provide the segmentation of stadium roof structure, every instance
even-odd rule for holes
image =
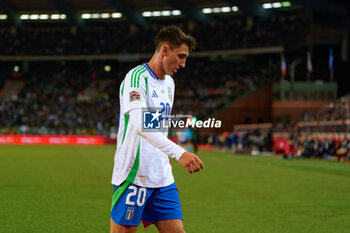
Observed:
[[[100,18],[116,18],[125,17],[128,21],[142,25],[148,25],[150,16],[183,16],[189,19],[199,22],[209,22],[215,19],[215,13],[233,13],[239,9],[241,13],[258,17],[266,18],[274,14],[267,8],[278,8],[284,6],[297,6],[312,11],[344,16],[348,16],[349,3],[345,0],[291,0],[287,1],[269,0],[221,0],[217,1],[203,0],[24,0],[0,0],[0,16],[3,15],[0,19],[8,21],[16,25],[20,25],[22,20],[31,19],[51,19],[53,18],[69,20],[72,24],[83,25],[85,20],[89,18],[95,19]],[[35,15],[31,18],[28,14],[44,14],[42,15]],[[53,13],[60,16],[51,17]],[[103,16],[98,14],[104,13]],[[267,7],[263,7],[265,3]],[[85,14],[85,19],[82,15]]]

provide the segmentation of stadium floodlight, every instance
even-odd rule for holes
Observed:
[[[20,19],[23,20],[28,20],[29,19],[29,15],[27,14],[22,14],[21,16],[20,14]]]
[[[221,9],[217,7],[215,8],[213,8],[213,13],[220,13],[221,11]]]
[[[159,11],[154,11],[152,12],[152,16],[158,17],[156,16],[161,16],[161,12]]]
[[[263,6],[264,9],[271,9],[272,8],[272,4],[270,3],[264,3]]]
[[[111,17],[112,15],[112,18],[121,18],[122,16],[122,14],[118,12],[114,12],[116,13],[112,13]]]
[[[110,18],[110,13],[101,13],[100,17],[101,15],[101,18],[107,19],[105,18]]]
[[[204,14],[210,14],[214,11],[210,8],[203,8],[202,11]]]
[[[66,14],[61,14],[60,17],[60,19],[66,19],[67,15],[66,17]]]
[[[98,13],[93,13],[91,16],[92,19],[96,19],[100,18],[100,14]]]
[[[39,15],[37,14],[31,14],[29,17],[30,20],[38,20],[39,19]]]
[[[236,12],[240,9],[236,6],[233,6],[232,9],[232,11]]]
[[[231,11],[231,8],[229,7],[222,7],[221,10],[221,12],[226,12],[224,13],[229,12]]]
[[[91,14],[89,13],[83,13],[81,16],[82,19],[90,19],[91,18]]]
[[[152,16],[152,12],[148,11],[146,11],[142,13],[142,16],[147,17],[151,17]]]
[[[106,66],[105,64],[104,69],[106,72],[110,72],[111,70],[111,66],[107,65]]]
[[[48,20],[49,19],[49,15],[47,14],[40,14],[39,17],[40,20]]]
[[[282,6],[281,2],[276,2],[272,3],[273,8],[281,8]]]
[[[60,15],[58,14],[53,14],[49,17],[51,18],[49,19],[56,20],[60,19]]]
[[[0,20],[6,20],[7,19],[7,15],[5,14],[0,14]]]
[[[292,5],[291,2],[287,1],[286,2],[282,2],[282,7],[290,7]]]
[[[161,15],[164,16],[170,16],[171,14],[172,13],[168,10],[163,10],[165,11],[161,11]]]
[[[176,16],[181,15],[181,11],[179,10],[173,10],[172,13],[172,15]]]

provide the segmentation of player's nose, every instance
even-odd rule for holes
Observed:
[[[180,62],[179,65],[180,68],[184,68],[185,66],[185,62]]]

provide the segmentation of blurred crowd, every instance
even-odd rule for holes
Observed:
[[[272,131],[271,129],[255,129],[253,130],[239,130],[230,132],[216,133],[212,133],[205,138],[203,138],[203,143],[206,139],[208,141],[204,142],[216,149],[224,151],[238,152],[245,153],[251,153],[252,155],[256,155],[265,152],[271,152],[273,148]]]
[[[312,133],[299,130],[299,132],[295,134],[288,134],[288,136],[282,136],[279,134],[275,135],[274,142],[274,149],[276,153],[282,154],[284,158],[314,158],[330,160],[345,161],[350,161],[350,135],[343,133],[320,133],[316,131]]]
[[[330,121],[339,120],[350,119],[350,95],[346,95],[336,101],[331,103],[330,105],[323,108],[319,110],[312,112],[306,112],[304,113],[299,121],[305,121],[303,122],[312,121]]]
[[[308,113],[303,113],[299,120],[291,123],[263,124],[255,124],[241,125],[235,131],[220,133],[213,133],[207,136],[203,141],[207,140],[206,143],[216,149],[254,155],[269,154],[280,154],[285,158],[312,158],[341,161],[350,161],[350,124],[349,105],[350,95],[346,95],[333,102],[328,106],[317,111],[313,111]]]
[[[322,159],[343,161],[350,160],[350,136],[348,136],[337,134],[333,134],[316,135],[318,134],[309,135],[304,133],[300,133],[296,140],[292,145],[296,148],[290,151],[289,156],[295,157],[310,158],[318,158]]]
[[[172,24],[177,24],[183,28],[197,39],[198,44],[197,51],[220,50],[255,47],[295,44],[299,41],[304,41],[307,33],[307,19],[303,16],[277,16],[266,19],[262,19],[250,17],[238,17],[234,19],[217,20],[210,23],[198,23],[181,20],[154,21],[150,26],[140,26],[123,22],[102,23],[80,27],[65,25],[33,26],[29,25],[20,29],[5,27],[7,28],[0,28],[0,54],[15,55],[27,54],[25,55],[43,54],[48,55],[71,54],[114,54],[137,53],[149,53],[154,51],[154,37],[163,25]]]
[[[0,121],[1,123],[0,134],[20,134],[61,135],[103,135],[108,137],[115,132],[116,112],[112,111],[116,109],[115,104],[108,99],[102,98],[98,98],[93,101],[86,102],[75,99],[67,99],[61,95],[52,95],[49,99],[37,97],[20,98],[16,100],[5,100],[0,103]]]
[[[21,65],[14,71],[15,62],[5,62],[0,65],[0,134],[82,135],[102,135],[109,138],[115,138],[119,119],[119,87],[127,71],[144,61],[60,61],[56,62],[32,62]],[[178,20],[173,22],[169,20],[165,22],[159,21],[145,27],[123,22],[116,22],[112,24],[98,23],[82,27],[71,26],[63,24],[33,27],[29,25],[20,29],[11,27],[0,28],[0,55],[40,55],[117,54],[152,53],[154,49],[154,37],[161,27],[168,24],[177,24],[197,39],[197,51],[205,51],[252,48],[281,45],[288,47],[306,41],[308,19],[302,16],[285,15],[261,19],[250,17],[236,17],[232,19],[219,20],[209,23],[200,23]],[[189,57],[185,69],[180,70],[174,77],[176,89],[173,114],[187,114],[195,116],[199,119],[205,119],[234,101],[280,78],[280,59],[278,55],[269,55],[249,57],[250,56],[208,56],[204,58]],[[345,136],[333,136],[340,132],[344,135],[348,130],[346,125],[328,125],[323,127],[305,126],[301,131],[279,141],[275,140],[274,133],[279,131],[279,127],[270,129],[239,130],[228,132],[205,134],[201,135],[197,130],[171,131],[169,136],[190,151],[197,151],[199,144],[206,144],[216,149],[235,152],[239,151],[248,152],[255,155],[271,151],[282,151],[285,157],[322,158],[327,159],[350,160],[350,138]],[[350,98],[346,96],[321,111],[304,113],[298,122],[321,121],[329,121],[350,118],[349,111]],[[16,95],[6,96],[2,90],[8,80],[16,80],[24,84]],[[108,86],[99,86],[103,80],[112,80]],[[286,143],[280,148],[275,146],[281,142]],[[311,132],[326,133],[324,137]],[[295,128],[295,122],[287,128]],[[97,93],[92,96],[91,89]],[[105,68],[108,63],[109,69]]]
[[[27,71],[8,72],[11,66],[2,67],[3,74],[7,74],[7,80],[16,80],[25,84],[15,96],[4,96],[4,93],[0,93],[0,134],[51,134],[61,135],[66,134],[71,135],[82,134],[103,135],[107,137],[115,137],[115,133],[119,115],[119,86],[128,70],[137,65],[133,63],[125,63],[113,62],[109,71],[104,70],[101,62],[33,62],[28,65]],[[220,60],[212,61],[206,58],[191,58],[188,62],[188,67],[175,75],[176,90],[173,114],[188,114],[196,116],[200,119],[203,119],[237,98],[243,96],[272,81],[278,77],[278,61],[272,60],[261,66],[244,66],[240,64]],[[105,87],[100,87],[99,82],[104,80],[111,80],[111,84]],[[98,94],[91,96],[88,91],[91,88]],[[6,81],[2,80],[4,87]]]
[[[102,135],[109,137],[111,133],[115,133],[115,127],[117,108],[115,103],[117,94],[117,89],[115,85],[103,90],[98,90],[99,94],[93,98],[84,95],[84,90],[90,86],[93,81],[109,78],[110,74],[102,72],[97,72],[98,69],[93,65],[72,63],[62,63],[53,62],[49,63],[36,63],[32,64],[30,70],[22,73],[16,78],[10,77],[6,80],[14,80],[24,82],[23,88],[14,96],[0,96],[0,134],[32,134],[81,135],[85,134]],[[98,89],[98,85],[94,88]]]
[[[329,133],[305,132],[301,131],[294,134],[283,133],[287,135],[281,135],[281,133],[274,133],[272,128],[262,130],[258,129],[252,130],[244,130],[219,133],[212,133],[203,139],[202,142],[207,139],[206,144],[212,146],[211,149],[235,152],[254,155],[266,155],[279,154],[288,159],[295,158],[312,158],[341,161],[350,161],[350,135],[345,133]]]

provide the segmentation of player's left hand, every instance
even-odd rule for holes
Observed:
[[[202,169],[204,169],[204,165],[202,161],[199,158],[199,157],[192,153],[185,151],[181,156],[178,161],[181,165],[187,169],[189,173],[194,173],[199,171]]]

